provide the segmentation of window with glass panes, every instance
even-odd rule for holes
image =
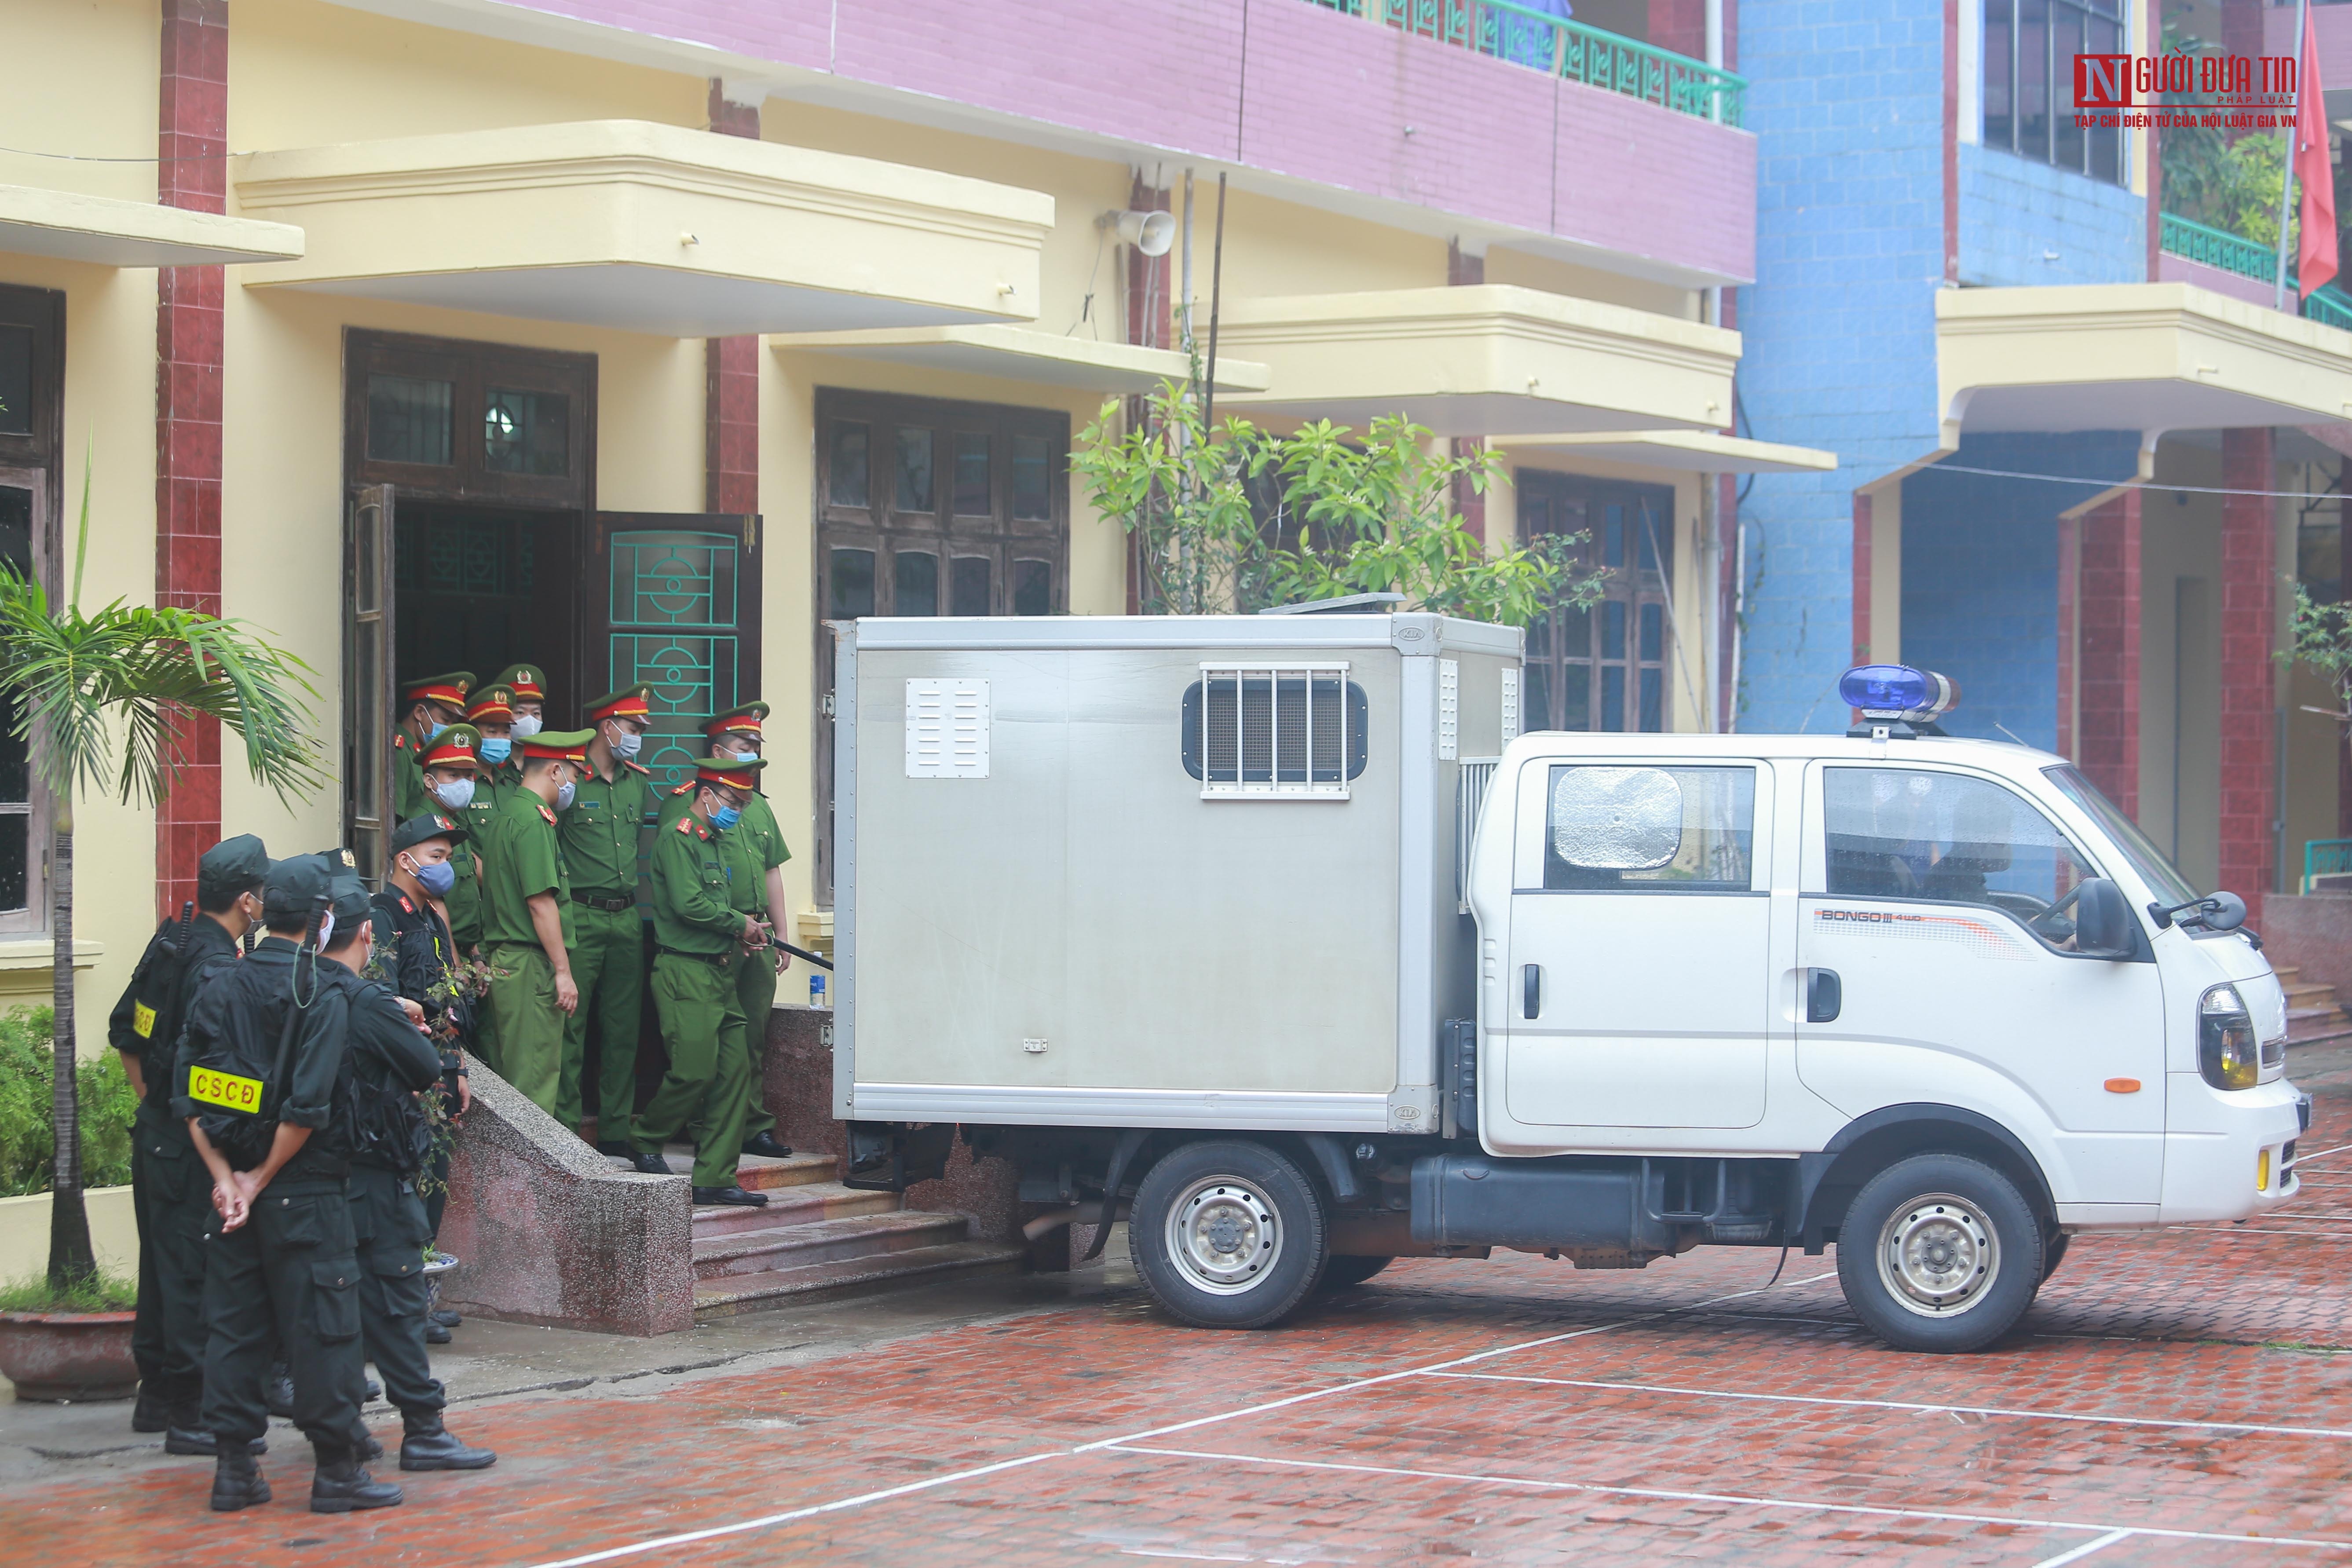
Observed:
[[[1673,493],[1670,488],[1625,484],[1533,470],[1519,470],[1514,479],[1521,535],[1582,534],[1575,557],[1582,568],[1604,570],[1602,598],[1588,606],[1559,603],[1528,627],[1522,690],[1523,727],[1527,730],[1661,731],[1666,727],[1666,669],[1671,657],[1667,596],[1672,575]]]
[[[833,689],[834,637],[824,623],[877,616],[1045,616],[1066,610],[1068,417],[1057,411],[929,400],[823,389],[818,399],[815,495],[818,596],[817,897],[829,903],[832,882],[832,720],[823,714],[824,697]]]
[[[0,563],[54,589],[64,317],[62,293],[0,286]],[[0,699],[0,931],[26,931],[45,926],[46,803],[33,778],[26,742],[13,734],[16,715]]]
[[[2079,54],[2120,54],[2126,49],[2126,27],[2120,0],[1982,0],[1982,138],[1984,144],[2114,184],[2126,183],[2121,131],[2116,127],[2086,129],[2077,124],[2074,93],[2074,57]]]

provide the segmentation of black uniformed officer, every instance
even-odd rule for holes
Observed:
[[[198,973],[210,961],[234,961],[237,941],[260,919],[262,882],[270,864],[261,839],[246,834],[213,846],[198,861],[196,910],[161,928],[109,1019],[109,1037],[140,1100],[133,1128],[132,1186],[139,1245],[137,1314],[132,1346],[142,1378],[132,1429],[166,1432],[166,1450],[177,1454],[212,1455],[214,1440],[200,1420],[205,1331],[203,1308],[205,1218],[210,1212],[210,1183],[184,1121],[171,1112],[173,1058]]]
[[[400,1001],[390,988],[358,976],[369,953],[362,942],[352,968],[320,968],[328,984],[348,995],[350,1013],[349,1066],[356,1082],[352,1119],[354,1143],[349,1179],[351,1219],[359,1256],[359,1295],[367,1359],[375,1363],[388,1397],[403,1414],[404,1434],[400,1462],[403,1470],[478,1469],[495,1462],[494,1453],[465,1446],[443,1426],[444,1388],[431,1374],[425,1335],[429,1291],[423,1267],[433,1227],[416,1187],[433,1142],[416,1096],[441,1079],[445,1064],[430,1036],[421,1003]],[[394,834],[398,852],[416,860],[414,845],[429,842],[446,847],[453,823],[435,816],[403,825]],[[445,941],[446,925],[436,920]]]
[[[248,1444],[265,1431],[264,1382],[275,1342],[281,1342],[294,1384],[294,1416],[317,1457],[310,1507],[326,1513],[400,1503],[400,1488],[374,1482],[358,1460],[359,1410],[364,1395],[359,1261],[346,1188],[352,1148],[338,1107],[352,1096],[354,1073],[350,1044],[352,988],[336,981],[365,965],[372,928],[367,893],[352,873],[310,855],[273,865],[263,888],[266,937],[246,959],[218,973],[193,1002],[173,1073],[173,1110],[188,1119],[197,1151],[212,1174],[214,1216],[207,1232],[204,1418],[217,1445],[211,1507],[227,1512],[270,1499]],[[264,1117],[222,1112],[246,1078],[259,1082]],[[425,1082],[438,1070],[437,1059],[417,1033],[415,1049]],[[298,944],[315,911],[320,917],[317,950]]]
[[[436,1089],[444,1116],[454,1121],[471,1107],[471,1091],[461,1047],[470,1047],[479,1022],[479,998],[453,994],[449,978],[461,952],[446,900],[452,888],[464,886],[451,853],[470,834],[457,814],[436,814],[410,819],[394,828],[382,889],[374,895],[375,942],[397,994],[419,1005],[443,1062],[442,1080]],[[425,1214],[436,1237],[447,1197],[448,1144],[445,1139],[436,1143],[423,1182]],[[460,1319],[453,1310],[428,1313],[427,1343],[446,1343]]]

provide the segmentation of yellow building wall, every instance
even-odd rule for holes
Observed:
[[[245,286],[234,267],[226,287],[223,513],[224,609],[279,638],[315,669],[319,731],[338,768],[341,715],[342,333],[360,327],[596,354],[598,363],[596,501],[606,510],[698,512],[704,504],[704,345],[699,342]],[[570,120],[627,118],[698,127],[707,120],[706,79],[404,23],[319,0],[237,0],[230,33],[229,146],[241,152]],[[771,792],[796,853],[788,875],[795,905],[811,899],[815,584],[812,515],[814,397],[822,385],[1057,409],[1082,429],[1104,399],[1070,389],[762,348],[760,496],[766,522],[762,691],[773,705]],[[79,504],[82,450],[95,453],[88,602],[154,593],[154,274],[0,255],[0,281],[65,289],[68,308],[64,508]],[[766,139],[969,174],[1052,194],[1059,219],[1043,248],[1037,330],[1124,342],[1125,259],[1095,218],[1126,205],[1133,173],[1125,165],[779,100],[762,106]],[[20,58],[38,60],[0,100],[0,145],[109,157],[152,158],[160,23],[150,0],[42,0],[10,9],[8,38]],[[1227,298],[1433,286],[1447,275],[1444,242],[1237,190],[1227,196],[1223,282]],[[85,1052],[102,1044],[99,1017],[122,984],[153,914],[152,816],[91,801],[81,809],[79,929],[95,944],[82,986]],[[231,749],[223,784],[223,832],[257,832],[280,854],[332,845],[340,835],[340,785],[289,805],[244,775]],[[1073,485],[1068,603],[1075,613],[1118,613],[1125,601],[1124,540]],[[1688,317],[1691,295],[1523,254],[1495,252],[1487,277]],[[0,153],[0,181],[152,201],[154,163],[70,163]],[[1687,648],[1696,641],[1696,479],[1676,477],[1676,614]],[[1205,335],[1213,240],[1214,182],[1201,181],[1192,233],[1196,329]],[[0,1001],[40,977],[37,956],[0,941]],[[1685,687],[1705,681],[1696,649],[1667,679],[1676,727],[1696,721]],[[1489,497],[1489,532],[1499,547],[1514,531],[1507,484]],[[1657,481],[1657,473],[1587,464],[1589,471]],[[1181,164],[1157,171],[1177,195],[1181,221]],[[586,693],[558,693],[561,711]]]

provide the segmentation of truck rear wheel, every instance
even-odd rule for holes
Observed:
[[[1867,1181],[1853,1200],[1839,1229],[1838,1268],[1844,1298],[1874,1332],[1896,1349],[1929,1352],[1967,1352],[1984,1348],[2013,1326],[2033,1299],[2043,1272],[2042,1234],[2037,1218],[2012,1182],[1987,1163],[1958,1153],[1926,1153],[1901,1160]]]
[[[1184,1144],[1152,1166],[1139,1185],[1129,1217],[1130,1251],[1135,1266],[1155,1300],[1172,1315],[1198,1328],[1252,1329],[1272,1326],[1292,1312],[1315,1287],[1323,1271],[1327,1237],[1324,1213],[1315,1187],[1297,1165],[1271,1148],[1247,1141],[1222,1140]]]

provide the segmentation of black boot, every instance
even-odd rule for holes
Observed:
[[[289,1371],[286,1364],[281,1362],[272,1363],[265,1387],[265,1405],[269,1415],[282,1419],[290,1419],[293,1413],[294,1393]]]
[[[210,1499],[210,1509],[215,1511],[233,1511],[271,1501],[271,1492],[252,1455],[229,1451],[217,1455],[215,1474]]]
[[[764,1131],[744,1141],[740,1149],[743,1154],[774,1158],[790,1157],[793,1152],[791,1147],[781,1142],[770,1132]]]
[[[633,1168],[640,1173],[657,1174],[673,1174],[665,1158],[659,1152],[633,1150],[630,1156]]]
[[[310,1500],[310,1510],[315,1513],[342,1513],[399,1505],[404,1500],[401,1487],[374,1481],[350,1449],[342,1449],[331,1460],[323,1449],[320,1452]]]
[[[401,1450],[400,1468],[405,1471],[485,1469],[497,1461],[493,1451],[467,1447],[447,1430],[437,1414],[407,1422]]]
[[[453,1335],[450,1329],[427,1317],[423,1325],[423,1334],[425,1342],[430,1345],[445,1345],[452,1342]]]
[[[209,1430],[193,1424],[184,1426],[175,1423],[167,1429],[163,1449],[167,1454],[187,1457],[216,1457],[218,1451],[215,1435]],[[268,1447],[266,1438],[256,1437],[249,1442],[248,1450],[253,1455],[266,1455]]]
[[[455,1310],[446,1309],[436,1309],[427,1314],[433,1321],[444,1327],[453,1329],[460,1325],[463,1321],[462,1316]]]
[[[132,1431],[140,1433],[166,1432],[173,1423],[172,1401],[163,1394],[154,1379],[147,1378],[140,1382],[132,1416]]]

